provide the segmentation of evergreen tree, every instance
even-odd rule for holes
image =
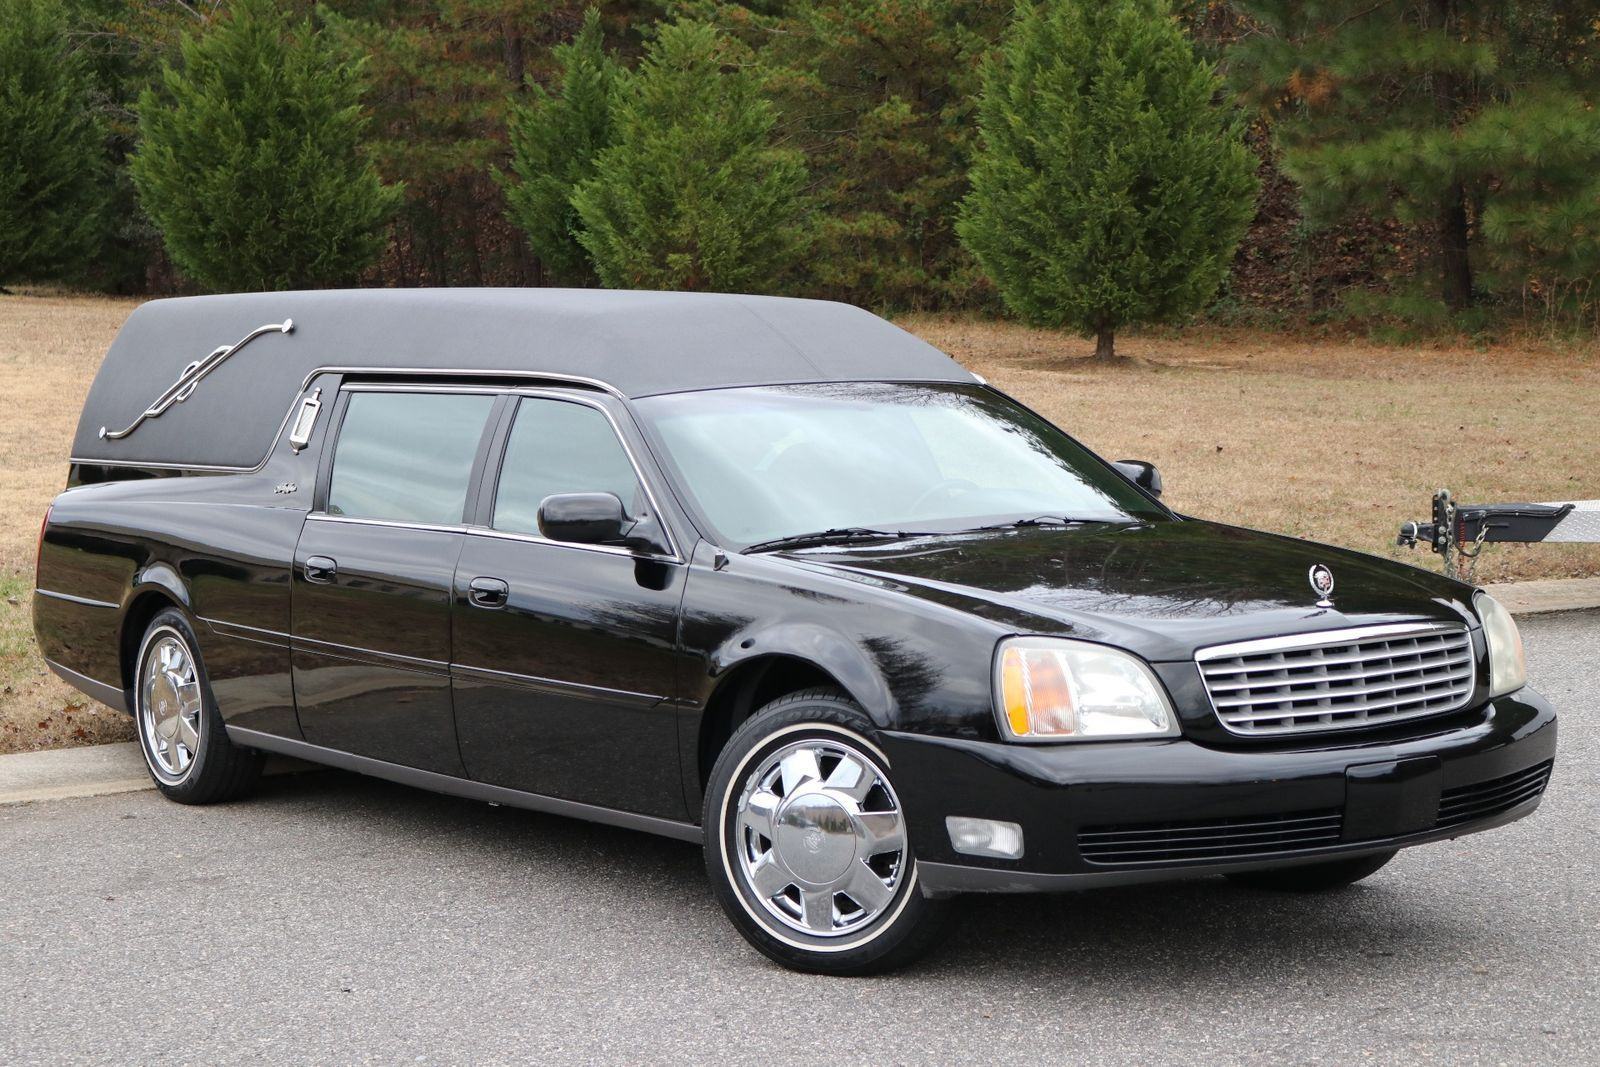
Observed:
[[[183,42],[181,66],[163,66],[161,91],[147,90],[139,100],[141,144],[130,164],[143,206],[159,228],[170,256],[195,282],[212,289],[253,290],[325,285],[354,279],[383,249],[383,225],[401,198],[400,188],[384,185],[359,149],[366,122],[360,106],[361,66],[307,21],[294,22],[270,0],[237,0],[228,18]]]
[[[68,47],[66,14],[58,0],[0,0],[0,286],[11,281],[61,279],[81,271],[100,243],[104,224],[105,181],[103,134],[91,111],[89,74],[81,57]]]
[[[87,63],[94,85],[93,95],[95,116],[104,131],[109,177],[104,240],[90,268],[84,273],[83,283],[121,293],[142,292],[163,264],[160,234],[140,207],[127,163],[138,142],[137,100],[141,92],[158,78],[162,59],[175,58],[183,36],[198,21],[214,17],[216,8],[194,9],[175,4],[152,4],[145,0],[66,0],[72,11],[72,39]]]
[[[621,68],[605,53],[599,12],[591,7],[575,40],[554,50],[561,75],[559,91],[554,94],[534,85],[527,105],[513,105],[509,127],[513,178],[502,176],[510,219],[525,233],[530,246],[552,280],[561,284],[592,285],[596,278],[586,251],[577,239],[580,221],[571,201],[576,187],[594,175],[597,155],[612,143],[611,108]]]
[[[1272,112],[1286,169],[1301,187],[1307,215],[1329,221],[1357,208],[1432,229],[1442,295],[1450,308],[1468,307],[1477,290],[1473,249],[1485,235],[1502,262],[1592,280],[1600,264],[1600,117],[1596,109],[1596,40],[1600,25],[1600,5],[1590,0],[1404,0],[1376,5],[1367,0],[1241,0],[1260,28],[1236,50],[1237,78],[1247,94]]]
[[[1114,359],[1114,331],[1130,323],[1177,320],[1198,310],[1216,293],[1254,208],[1255,166],[1236,120],[1214,102],[1220,85],[1212,68],[1199,58],[1163,0],[1046,0],[1023,4],[999,54],[986,65],[979,114],[983,143],[958,227],[962,239],[994,280],[1009,308],[1031,323],[1096,336],[1096,358]]]
[[[981,62],[1008,22],[1015,0],[794,0],[783,4],[724,5],[720,21],[757,51],[784,123],[784,134],[802,149],[814,175],[815,245],[806,263],[805,289],[818,295],[893,307],[968,306],[982,299],[982,276],[956,236],[955,223],[977,139],[974,117]]]
[[[510,99],[523,91],[527,79],[548,73],[549,45],[568,37],[580,22],[580,5],[556,0],[331,0],[323,7],[328,28],[355,53],[363,56],[372,120],[363,148],[384,180],[404,185],[404,201],[392,225],[392,241],[382,263],[385,281],[402,285],[464,285],[527,284],[533,272],[523,236],[506,217],[504,196],[491,174],[506,161],[505,130]]]
[[[723,70],[720,34],[704,23],[680,22],[662,28],[636,73],[623,80],[614,111],[615,143],[600,154],[594,176],[579,186],[572,199],[584,227],[579,237],[604,285],[618,287],[759,292],[774,286],[795,260],[801,245],[801,188],[806,176],[799,152],[773,144],[774,108],[761,94],[757,77],[746,70]]]

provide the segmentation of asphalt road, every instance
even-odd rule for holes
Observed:
[[[1364,1062],[1525,1063],[1592,1062],[1600,1055],[1600,799],[1595,788],[1600,747],[1600,613],[1536,618],[1524,623],[1533,681],[1563,709],[1563,732],[1555,779],[1539,813],[1502,831],[1409,851],[1361,887],[1319,899],[1238,890],[1220,879],[1065,896],[967,900],[962,929],[925,965],[893,977],[843,981],[795,975],[768,964],[740,941],[710,899],[696,849],[642,835],[445,798],[333,772],[269,779],[259,799],[209,810],[179,807],[151,792],[0,807],[0,1063],[455,1062],[717,1062],[824,1065],[941,1062]]]

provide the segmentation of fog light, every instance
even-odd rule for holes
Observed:
[[[945,823],[955,852],[969,855],[1011,859],[1021,859],[1024,850],[1022,829],[1018,823],[965,817],[948,816]]]

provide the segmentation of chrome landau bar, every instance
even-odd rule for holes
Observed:
[[[185,401],[203,379],[235,353],[260,336],[271,333],[290,334],[293,330],[293,319],[286,319],[282,323],[262,325],[232,345],[219,347],[203,359],[192,362],[182,371],[176,381],[170,386],[128,426],[118,431],[110,431],[103,425],[98,432],[99,438],[105,440],[119,440],[131,434],[147,420],[158,417],[177,403]]]

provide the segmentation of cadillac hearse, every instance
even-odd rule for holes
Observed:
[[[934,942],[960,893],[1095,889],[1220,874],[1255,892],[1332,890],[1373,874],[1401,849],[1488,830],[1532,813],[1551,775],[1557,730],[1552,707],[1526,685],[1518,627],[1497,602],[1466,584],[1373,556],[1204,520],[1171,510],[1151,464],[1106,460],[920,339],[863,310],[828,302],[733,295],[551,290],[274,292],[152,301],[135,310],[112,345],[85,402],[66,482],[40,529],[34,610],[37,638],[52,670],[92,697],[132,715],[151,776],[171,800],[200,805],[244,796],[273,752],[473,799],[588,819],[701,844],[713,893],[739,932],[775,961],[810,971],[854,975],[901,965]]]

